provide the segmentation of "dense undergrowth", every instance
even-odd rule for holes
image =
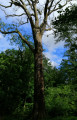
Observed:
[[[75,92],[73,88],[71,87],[73,86],[65,85],[66,86],[61,85],[63,86],[54,87],[50,87],[45,90],[45,95],[46,111],[46,119],[44,120],[77,120],[77,115],[76,117],[77,109],[76,103],[77,101],[77,92]],[[27,120],[31,120],[32,116],[32,113],[33,103],[25,103],[25,104],[23,107],[21,103],[20,103],[13,113],[10,113],[12,114],[5,117],[4,118],[3,120],[25,120],[25,119]]]

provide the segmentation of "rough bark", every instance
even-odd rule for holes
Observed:
[[[44,85],[43,70],[43,64],[42,51],[43,51],[42,46],[42,39],[41,34],[37,33],[35,39],[34,37],[35,41],[35,47],[34,58],[35,66],[34,71],[35,69],[34,83],[34,103],[33,116],[33,120],[43,120],[45,116],[45,108],[44,93]]]

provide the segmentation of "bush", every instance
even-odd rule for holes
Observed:
[[[28,114],[32,112],[33,104],[34,103],[25,103],[24,106],[20,106],[22,105],[20,103],[19,105],[14,112],[13,115],[20,115],[23,116],[21,115],[25,116],[23,115],[28,116]]]
[[[45,102],[46,100],[46,106],[48,114],[54,117],[55,116],[63,116],[74,115],[74,114],[76,110],[75,100],[76,96],[75,95],[77,94],[73,92],[75,91],[72,91],[69,85],[65,85],[67,86],[54,87],[48,88],[46,91],[46,97]]]

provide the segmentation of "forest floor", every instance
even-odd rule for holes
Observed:
[[[77,120],[77,117],[74,116],[70,116],[70,117],[63,117],[61,116],[61,117],[56,117],[52,119],[52,120]],[[50,119],[51,120],[51,119]]]
[[[57,116],[59,117],[49,118],[46,120],[77,120],[77,117],[75,116],[66,117],[60,116],[61,117]],[[4,117],[0,117],[0,120],[25,120],[21,117],[19,117],[15,118],[14,116],[10,117],[12,116],[8,116]],[[25,119],[28,120],[30,119]]]

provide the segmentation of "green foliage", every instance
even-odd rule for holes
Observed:
[[[20,114],[21,111],[21,114],[23,110],[22,110],[26,102],[27,103],[32,103],[33,101],[33,90],[34,72],[34,68],[33,55],[30,50],[26,47],[25,50],[7,50],[3,53],[3,51],[0,55],[0,102],[3,104],[0,104],[0,110],[2,113],[3,114],[9,114],[9,112],[14,113],[12,112],[17,113],[18,109]],[[48,59],[44,57],[44,73],[46,89],[48,86],[52,86],[54,81],[52,81],[55,73],[56,70],[57,72],[57,69],[54,69],[52,68],[50,63],[48,63]],[[52,79],[51,77],[52,75]]]
[[[33,81],[34,77],[33,79],[34,70],[33,57],[31,52],[27,47],[25,51],[17,50],[19,51],[15,50],[6,50],[5,53],[1,53],[0,56],[0,104],[1,102],[0,107],[1,114],[9,114],[10,111],[12,113],[17,107],[21,102],[22,100],[22,104],[21,106],[23,107],[25,102],[32,102],[33,100],[32,95],[33,97]]]
[[[58,37],[57,42],[61,40],[64,40],[65,42],[65,47],[67,47],[67,49],[65,53],[65,55],[67,58],[66,60],[62,60],[60,67],[61,79],[63,82],[65,78],[65,82],[67,83],[76,84],[77,80],[77,18],[76,20],[77,16],[77,6],[75,5],[71,6],[73,7],[69,7],[64,10],[66,11],[62,11],[53,23],[53,25],[55,29],[55,38],[56,36]]]
[[[1,102],[0,107],[1,114],[18,114],[18,116],[21,115],[21,116],[25,114],[25,118],[29,114],[31,113],[30,110],[32,111],[33,94],[33,90],[34,72],[34,64],[33,59],[34,59],[33,55],[30,50],[26,47],[25,50],[7,50],[6,51],[1,53],[0,56],[0,104]],[[53,76],[55,79],[54,75],[57,70],[56,68],[51,67],[51,65],[48,61],[48,59],[44,57],[43,59],[44,63],[44,73],[46,89],[49,86],[53,86],[54,81]],[[23,107],[26,106],[25,108]],[[51,77],[52,75],[52,79]]]
[[[66,42],[69,38],[73,37],[73,38],[75,37],[71,35],[77,34],[77,6],[75,5],[70,6],[72,7],[67,7],[64,12],[63,10],[59,15],[53,22],[53,27],[55,28],[55,32],[54,32],[56,37],[57,35],[59,37],[57,41],[62,40],[66,40]]]
[[[73,65],[68,61],[70,60],[63,60],[61,63],[60,67],[61,79],[66,81],[64,82],[67,84],[74,84],[74,86],[77,82],[77,68],[76,70],[77,67],[74,67],[77,65]],[[73,60],[72,59],[72,61],[73,61]]]
[[[55,73],[56,73],[56,69],[55,71],[54,69],[49,61],[49,59],[44,56],[43,57],[43,64],[44,68],[43,69],[44,73],[45,87],[46,88],[49,86],[53,86],[53,85],[55,81],[53,78]]]
[[[77,119],[77,118],[73,117],[68,117],[66,116],[76,115],[77,111],[77,19],[76,21],[77,13],[77,6],[72,6],[70,9],[68,8],[65,9],[65,11],[59,12],[60,14],[58,17],[53,23],[55,30],[54,35],[55,33],[55,37],[58,37],[57,42],[61,40],[65,40],[65,47],[67,47],[67,49],[65,53],[65,55],[67,58],[67,59],[62,61],[60,67],[57,71],[58,74],[57,75],[55,70],[55,73],[58,78],[53,80],[56,80],[56,87],[52,87],[48,86],[48,88],[46,90],[46,107],[48,112],[50,116],[65,116],[68,118],[54,118],[54,120],[68,120]],[[62,83],[63,85],[60,84]]]
[[[60,70],[55,67],[52,66],[51,62],[49,62],[49,59],[44,56],[43,57],[43,63],[44,69],[43,67],[44,75],[45,85],[45,89],[47,89],[49,87],[56,87],[57,86],[65,83],[65,78],[63,81],[61,78]]]
[[[73,91],[69,85],[65,85],[67,86],[54,87],[48,88],[46,91],[46,108],[49,114],[54,117],[55,116],[66,116],[75,114],[76,108],[76,104],[75,104],[77,92]]]
[[[13,113],[13,116],[17,116],[16,117],[24,119],[24,118],[28,119],[32,116],[33,104],[34,103],[25,103],[23,107],[22,104],[23,103],[19,104],[18,106]]]

